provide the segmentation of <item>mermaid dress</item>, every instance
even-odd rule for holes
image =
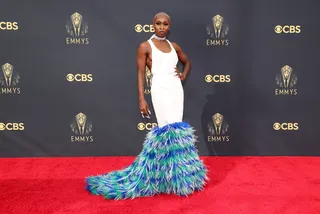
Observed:
[[[170,44],[171,50],[168,54],[161,51],[156,47],[151,39],[148,40],[152,50],[152,75],[151,98],[158,126],[154,127],[146,136],[141,152],[135,159],[132,164],[122,169],[113,171],[103,174],[90,176],[85,179],[85,186],[88,191],[94,195],[101,195],[108,199],[112,199],[116,200],[141,197],[152,196],[163,193],[168,194],[172,193],[181,196],[187,196],[197,191],[203,190],[208,179],[207,174],[207,168],[199,157],[195,145],[196,140],[195,131],[191,125],[182,121],[183,117],[183,111],[184,93],[181,81],[176,75],[175,70],[178,61],[178,57],[174,48],[168,39],[167,42]]]

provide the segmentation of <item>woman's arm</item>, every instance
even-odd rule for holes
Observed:
[[[188,58],[188,57],[184,51],[183,53],[183,51],[179,45],[175,43],[172,43],[172,44],[175,49],[178,56],[179,60],[184,66],[184,68],[181,75],[180,74],[180,79],[183,80],[185,79],[191,69],[191,62]]]
[[[149,117],[149,112],[150,114],[149,108],[144,96],[145,78],[146,66],[146,62],[148,51],[148,44],[145,42],[144,42],[139,45],[138,50],[138,51],[136,59],[138,76],[137,82],[138,80],[138,92],[140,111],[142,115],[142,116],[150,118]]]

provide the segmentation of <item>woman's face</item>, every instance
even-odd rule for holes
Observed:
[[[161,15],[155,18],[154,23],[155,34],[160,37],[164,37],[168,34],[170,26],[170,21],[167,16],[163,15]]]

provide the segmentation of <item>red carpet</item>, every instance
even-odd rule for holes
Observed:
[[[96,158],[6,158],[0,159],[0,214],[7,214],[15,213],[20,214],[67,214],[71,213],[84,214],[134,213],[153,214],[208,214],[212,213],[219,214],[306,214],[320,213],[320,158],[312,157],[202,157],[210,171],[209,176],[211,180],[204,192],[199,192],[187,198],[182,198],[172,195],[163,195],[150,198],[141,198],[133,200],[119,201],[111,201],[99,196],[93,196],[84,190],[84,183],[83,179],[87,176],[121,168],[131,163],[135,157],[102,157]]]

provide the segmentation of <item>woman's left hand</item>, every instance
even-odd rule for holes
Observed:
[[[179,71],[177,67],[175,67],[176,76],[182,80],[182,81],[186,79],[184,78],[186,78],[184,74]]]

